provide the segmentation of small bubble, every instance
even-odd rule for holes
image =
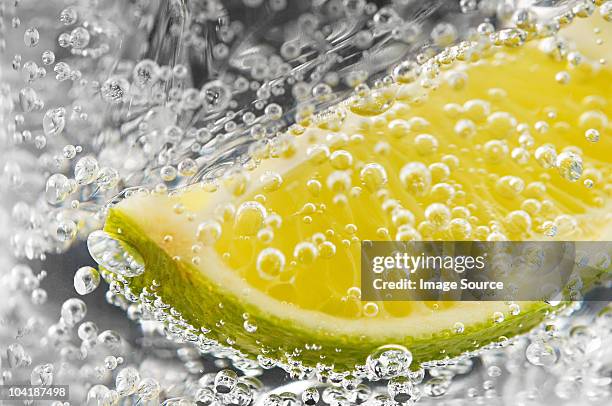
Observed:
[[[40,39],[40,35],[38,30],[34,27],[33,27],[26,29],[23,39],[26,46],[27,47],[34,47],[38,45]]]
[[[519,305],[515,303],[513,303],[509,305],[509,307],[510,313],[515,316],[520,314],[521,310]]]
[[[41,305],[45,303],[46,303],[48,295],[46,290],[39,288],[35,288],[37,289],[32,290],[31,296],[31,300],[33,304],[37,305]]]
[[[559,84],[568,84],[570,81],[571,77],[569,73],[565,71],[562,71],[557,73],[556,72],[555,79]]]
[[[505,319],[505,317],[503,313],[499,312],[494,312],[492,316],[492,319],[494,323],[502,323]]]
[[[237,375],[234,371],[225,369],[218,372],[214,379],[214,389],[216,393],[223,394],[228,394],[233,390],[237,383]]]
[[[527,347],[526,352],[526,357],[529,362],[534,365],[539,366],[544,366],[548,367],[554,365],[556,362],[558,357],[556,351],[551,345],[539,342],[533,342]]]
[[[159,74],[159,67],[156,62],[148,59],[143,59],[135,65],[132,74],[133,78],[133,82],[136,86],[141,87],[145,87],[149,85],[154,83],[158,78]]]
[[[118,365],[117,358],[114,356],[111,355],[104,358],[104,362],[106,369],[110,370],[114,370]]]
[[[197,173],[198,169],[198,166],[195,160],[188,158],[187,158],[178,163],[178,171],[181,176],[188,177],[193,176]]]
[[[197,239],[205,245],[209,246],[215,244],[219,239],[221,235],[222,231],[222,226],[218,221],[214,220],[206,220],[198,225],[197,233],[196,235]]]
[[[121,369],[117,375],[115,383],[117,393],[121,396],[126,396],[132,394],[137,391],[137,386],[140,380],[140,374],[135,368],[131,367],[128,367]]]
[[[450,23],[442,22],[435,25],[431,33],[431,37],[434,43],[438,46],[443,47],[448,46],[455,42],[458,36],[456,27]]]
[[[451,213],[449,209],[446,205],[439,203],[433,203],[426,208],[425,212],[425,216],[431,223],[437,227],[442,228],[448,225],[451,218]]]
[[[608,1],[606,1],[600,6],[599,11],[601,15],[606,21],[611,22],[612,22],[612,2]]]
[[[451,384],[451,380],[447,377],[435,377],[426,382],[423,390],[425,394],[429,397],[433,398],[437,398],[442,396],[446,394]]]
[[[314,262],[318,255],[318,249],[313,243],[304,241],[299,243],[295,247],[294,252],[294,256],[300,263],[307,264]]]
[[[149,401],[157,398],[161,391],[161,387],[157,380],[150,378],[144,378],[139,382],[136,392],[138,397],[144,401]]]
[[[66,111],[63,107],[59,107],[54,109],[48,110],[45,114],[43,118],[43,128],[45,135],[50,136],[55,136],[60,134],[64,129],[66,122],[65,115]]]
[[[243,324],[243,328],[249,333],[253,333],[256,332],[258,327],[257,326],[254,322],[249,320],[245,320]]]
[[[592,128],[585,131],[585,137],[589,142],[593,142],[594,143],[599,141],[600,137],[600,132],[596,129],[595,129]]]
[[[72,241],[75,239],[78,229],[77,225],[74,221],[68,220],[64,220],[59,223],[56,232],[57,239],[64,242],[68,241]]]
[[[106,330],[102,332],[97,336],[97,342],[102,345],[103,345],[109,349],[114,350],[118,350],[122,342],[121,336],[117,332],[113,330]]]
[[[267,192],[272,192],[278,190],[281,186],[283,182],[283,178],[279,173],[271,171],[267,171],[260,176],[260,181],[263,185],[263,189]]]
[[[401,375],[409,371],[410,364],[412,363],[412,354],[408,349],[400,345],[390,344],[378,348],[371,354],[367,357],[366,366],[369,372],[377,379],[389,379]]]
[[[364,166],[360,172],[360,179],[363,185],[369,190],[373,192],[378,190],[384,186],[387,182],[387,174],[384,168],[380,164],[376,163],[369,163]]]
[[[226,84],[219,80],[214,80],[203,85],[200,93],[203,106],[207,112],[223,111],[228,105],[232,96],[231,91]]]
[[[125,78],[119,77],[111,77],[104,82],[100,89],[101,94],[103,99],[107,102],[112,104],[116,104],[124,102],[126,100],[129,89],[129,82]]]
[[[403,185],[408,191],[413,193],[418,196],[423,196],[427,194],[431,187],[431,173],[427,166],[419,162],[411,162],[401,168],[399,176]]]
[[[79,295],[84,295],[88,294],[92,292],[99,286],[100,282],[100,276],[98,272],[95,268],[89,266],[85,266],[78,269],[74,277],[74,287],[76,291]]]
[[[167,166],[163,166],[160,170],[160,176],[163,181],[167,182],[171,182],[175,180],[177,176],[177,170],[174,166],[170,165],[165,165]]]
[[[48,179],[46,183],[45,193],[46,199],[50,204],[54,205],[58,204],[62,202],[67,198],[70,193],[70,190],[68,178],[62,174],[52,174]]]
[[[557,166],[558,170],[562,177],[572,182],[577,181],[582,175],[583,168],[582,163],[582,158],[574,152],[568,151],[564,151],[558,155],[555,161],[555,165]]]
[[[313,386],[306,389],[301,395],[302,401],[306,406],[313,406],[317,404],[320,398],[320,394],[317,388]]]
[[[70,36],[70,45],[76,49],[80,49],[85,48],[89,44],[90,40],[90,35],[89,31],[82,27],[78,27],[71,31]]]
[[[257,257],[256,268],[261,278],[269,280],[279,276],[281,272],[283,272],[285,265],[285,256],[279,249],[269,247],[262,250]]]
[[[74,171],[75,179],[79,185],[86,185],[94,182],[98,174],[99,168],[98,162],[93,156],[87,156],[82,158],[76,163]]]
[[[373,317],[377,315],[379,311],[378,305],[377,304],[372,302],[369,302],[364,305],[363,306],[363,314],[368,317]]]
[[[502,375],[502,371],[501,368],[495,365],[491,365],[487,370],[487,375],[490,377],[498,377]]]
[[[50,50],[46,50],[42,52],[41,59],[44,65],[50,65],[54,63],[55,61],[55,54]]]
[[[118,184],[120,179],[119,174],[114,168],[104,167],[99,170],[95,181],[98,186],[102,190],[110,190],[114,188]]]
[[[98,334],[98,327],[94,322],[88,321],[81,324],[77,330],[78,336],[81,340],[85,341],[92,340],[96,338]]]
[[[417,77],[418,73],[418,63],[411,61],[404,61],[396,66],[393,71],[393,75],[395,80],[400,83],[409,83],[414,82]]]
[[[80,322],[85,316],[87,312],[87,308],[85,302],[76,298],[72,298],[67,300],[62,304],[61,311],[61,316],[64,322],[69,326],[73,326]]]
[[[241,203],[236,213],[234,224],[235,231],[242,236],[252,236],[257,234],[257,233],[262,227],[267,214],[265,209],[262,204],[256,201],[249,201]]]
[[[59,19],[61,23],[65,25],[69,25],[74,24],[77,20],[78,17],[77,12],[73,7],[68,7],[64,9],[63,9],[60,13]]]

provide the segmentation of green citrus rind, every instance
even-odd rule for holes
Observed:
[[[232,293],[214,285],[202,272],[192,265],[183,261],[176,261],[148,237],[135,223],[119,209],[113,208],[109,212],[104,231],[111,236],[137,251],[144,260],[145,273],[129,279],[129,288],[133,294],[139,295],[144,288],[150,289],[156,280],[158,286],[155,291],[165,303],[179,312],[186,321],[197,329],[203,327],[209,331],[205,336],[238,351],[250,358],[256,358],[265,348],[265,356],[287,364],[289,353],[304,366],[313,367],[322,363],[338,371],[352,370],[359,365],[364,365],[369,354],[382,345],[393,344],[403,345],[411,351],[415,365],[426,362],[455,357],[467,352],[474,351],[486,345],[524,333],[538,325],[553,308],[544,302],[532,302],[517,315],[506,315],[504,322],[496,323],[491,320],[465,326],[463,333],[455,333],[450,328],[427,336],[412,336],[408,334],[391,342],[356,336],[339,335],[326,331],[314,331],[306,329],[296,323],[278,318],[242,301]],[[249,320],[257,326],[256,332],[247,332],[244,327],[243,313],[248,313]],[[218,327],[220,320],[223,326]]]

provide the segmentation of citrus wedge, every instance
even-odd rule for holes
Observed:
[[[153,293],[197,340],[211,340],[235,349],[248,357],[276,361],[288,367],[324,364],[339,370],[352,370],[380,347],[391,343],[408,348],[417,363],[453,357],[524,332],[541,322],[552,307],[542,302],[519,302],[520,312],[506,302],[361,302],[360,297],[360,241],[370,240],[604,240],[610,237],[610,202],[612,166],[612,71],[585,63],[575,66],[543,51],[534,43],[516,49],[491,47],[469,61],[441,67],[439,83],[425,90],[405,77],[398,83],[363,92],[322,117],[301,123],[252,154],[252,164],[232,170],[214,181],[199,184],[171,193],[135,193],[110,209],[103,231],[144,264],[144,271],[124,280],[134,295]]]

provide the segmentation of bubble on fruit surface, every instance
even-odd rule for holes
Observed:
[[[90,234],[87,240],[87,244],[89,252],[92,257],[97,263],[111,271],[127,277],[132,277],[140,275],[144,272],[144,262],[141,256],[136,250],[128,248],[127,243],[118,241],[105,232],[99,230]]]
[[[270,247],[264,249],[258,254],[256,262],[256,268],[260,276],[264,279],[273,279],[279,276],[284,269],[286,260],[284,254],[280,250]]]
[[[402,167],[399,174],[400,180],[406,189],[418,195],[422,196],[428,193],[431,187],[431,173],[428,167],[419,162],[411,162]]]
[[[196,238],[205,245],[211,245],[218,241],[221,235],[222,231],[222,226],[218,221],[214,220],[206,220],[198,225],[197,231]]]
[[[400,345],[390,344],[378,348],[367,357],[366,364],[369,373],[376,379],[389,379],[407,372],[412,362],[412,354],[408,349]]]
[[[140,379],[140,374],[135,368],[131,367],[127,367],[122,369],[121,369],[117,375],[115,383],[117,392],[120,396],[124,396],[132,394],[137,390]]]
[[[555,163],[562,177],[572,182],[577,181],[582,175],[583,169],[583,165],[582,158],[577,154],[573,152],[569,151],[564,151],[557,156]]]
[[[96,159],[90,156],[88,156],[80,159],[75,166],[74,173],[74,177],[78,184],[83,185],[92,183],[96,178],[98,174],[99,169],[99,165]]]
[[[260,203],[256,201],[248,201],[241,204],[236,212],[234,227],[237,233],[240,235],[248,236],[255,235],[263,225],[264,220],[267,214],[265,207]]]

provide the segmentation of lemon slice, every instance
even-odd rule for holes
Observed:
[[[612,138],[612,72],[586,64],[570,67],[532,44],[515,49],[493,48],[482,53],[480,60],[444,68],[439,83],[426,91],[414,83],[401,83],[370,91],[366,90],[317,120],[295,127],[269,144],[252,152],[254,165],[230,171],[217,181],[194,185],[171,194],[136,193],[110,209],[104,231],[144,264],[144,270],[125,280],[133,294],[152,294],[167,306],[193,340],[212,340],[235,349],[248,357],[276,361],[288,367],[326,365],[343,371],[365,364],[367,357],[383,345],[394,344],[408,349],[416,363],[452,357],[525,332],[542,321],[552,307],[542,302],[361,302],[360,297],[360,241],[369,240],[602,240],[610,237],[610,209]]]

